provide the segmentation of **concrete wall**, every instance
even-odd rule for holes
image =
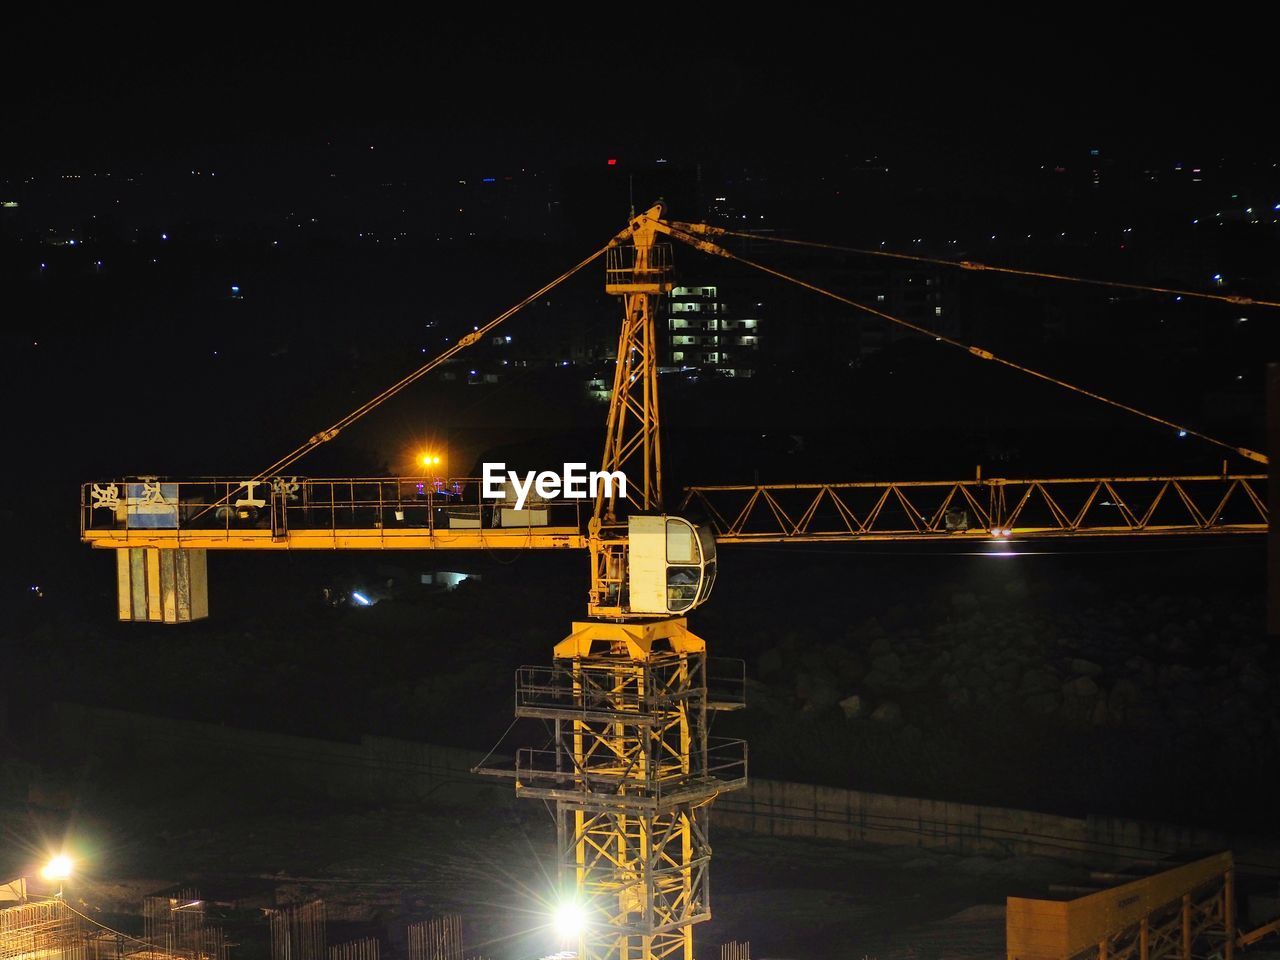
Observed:
[[[747,789],[720,797],[715,804],[715,828],[729,828],[759,834],[907,846],[965,854],[1034,855],[1098,862],[1111,858],[1143,859],[1172,853],[1223,847],[1224,837],[1206,831],[1109,817],[1074,818],[1021,810],[879,794],[806,784],[754,779]]]
[[[238,781],[258,777],[273,789],[318,794],[334,798],[377,802],[438,800],[447,803],[481,801],[514,793],[511,781],[474,775],[469,770],[484,757],[480,752],[366,735],[358,742],[328,741],[205,723],[155,717],[125,711],[59,702],[54,707],[56,735],[61,750],[68,755],[116,762],[186,767],[205,776],[233,769]]]
[[[233,768],[240,779],[257,774],[275,790],[301,790],[337,798],[377,802],[495,803],[513,800],[512,780],[477,776],[469,772],[484,756],[478,752],[383,737],[364,736],[356,743],[320,740],[191,721],[171,720],[116,710],[61,703],[54,707],[60,748],[69,755],[154,764],[172,763],[197,768],[206,776],[222,767]],[[715,804],[714,827],[767,835],[906,846],[964,854],[1039,855],[1097,863],[1119,858],[1143,859],[1179,852],[1223,848],[1225,838],[1205,831],[1110,817],[1073,818],[1021,810],[879,794],[806,784],[754,779],[747,789],[720,797]],[[506,758],[494,758],[490,763],[502,767]]]

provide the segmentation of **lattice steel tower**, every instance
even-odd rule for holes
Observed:
[[[661,515],[661,498],[656,313],[661,296],[672,288],[670,246],[653,241],[660,205],[635,218],[607,256],[606,290],[623,298],[624,311],[602,469],[627,473],[627,501],[601,495],[589,529],[591,563],[590,620],[574,623],[572,633],[555,647],[552,667],[522,667],[517,676],[516,715],[550,720],[554,737],[545,748],[519,750],[516,763],[516,795],[554,801],[562,894],[571,897],[583,920],[579,941],[580,960],[693,960],[692,925],[710,918],[708,813],[717,794],[746,785],[747,759],[744,741],[711,740],[707,718],[716,711],[743,706],[743,669],[740,661],[708,661],[705,642],[690,631],[681,615],[708,597],[716,568],[714,539],[683,519]]]

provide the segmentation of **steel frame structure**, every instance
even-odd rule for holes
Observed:
[[[709,735],[708,712],[742,706],[743,674],[710,682],[704,641],[689,631],[683,618],[635,623],[580,622],[556,648],[554,667],[522,667],[517,676],[516,716],[552,720],[554,734],[549,749],[521,749],[516,758],[516,795],[554,802],[562,888],[572,879],[574,902],[586,918],[577,950],[580,960],[658,960],[669,957],[693,960],[692,925],[710,918],[708,806],[719,793],[744,787],[747,775],[746,743],[738,740],[713,741]]]
[[[1261,534],[1267,532],[1266,474],[1033,479],[977,478],[971,480],[821,484],[698,486],[686,488],[681,513],[703,513],[720,543],[805,541],[898,540],[1010,537]]]
[[[680,510],[702,512],[721,543],[840,540],[930,539],[1000,535],[1021,536],[1126,536],[1266,533],[1269,516],[1263,474],[1034,479],[978,478],[971,480],[699,486],[687,487]],[[82,487],[81,539],[97,549],[213,549],[264,550],[582,549],[589,545],[582,528],[585,503],[567,500],[538,504],[546,512],[547,524],[494,525],[493,507],[469,496],[462,501],[429,493],[421,499],[403,494],[423,484],[423,478],[297,479],[297,502],[280,502],[273,496],[253,518],[211,515],[191,526],[186,521],[217,496],[231,498],[243,480],[174,481],[175,527],[168,529],[135,526],[94,503],[92,483]],[[478,478],[452,478],[446,484],[474,492],[480,488]],[[461,527],[449,513],[467,513],[474,526]]]
[[[578,960],[693,960],[692,925],[710,918],[708,806],[720,792],[746,786],[746,743],[709,744],[705,643],[689,631],[685,619],[629,613],[627,592],[627,528],[618,507],[648,514],[662,511],[662,493],[656,316],[660,298],[673,288],[669,245],[656,243],[656,222],[664,210],[659,204],[629,222],[627,242],[606,251],[606,293],[622,297],[623,315],[601,468],[604,473],[623,471],[627,477],[626,503],[618,503],[611,487],[603,487],[587,529],[590,567],[588,615],[603,619],[576,623],[570,636],[556,646],[549,684],[517,685],[517,716],[539,716],[554,721],[552,749],[517,754],[516,795],[554,801],[562,890],[573,877],[573,899],[586,918],[578,945]]]
[[[623,311],[601,469],[603,473],[623,472],[628,479],[625,505],[640,512],[659,511],[663,503],[660,440],[661,424],[658,385],[658,344],[655,319],[660,298],[674,287],[670,244],[656,242],[656,221],[663,211],[660,204],[630,222],[630,243],[611,247],[606,254],[606,293],[622,297]],[[592,568],[587,608],[591,616],[622,617],[625,604],[626,530],[618,515],[618,503],[611,486],[603,488],[598,496],[587,534]]]
[[[1235,912],[1235,877],[1232,853],[1224,852],[1068,901],[1007,897],[1006,946],[1008,960],[1156,960],[1172,958],[1192,960],[1196,949],[1211,943],[1221,949],[1222,960],[1233,960],[1237,946],[1247,938],[1250,943],[1271,931],[1266,926],[1244,937],[1238,935]]]

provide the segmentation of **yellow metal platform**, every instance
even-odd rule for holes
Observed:
[[[263,550],[397,550],[540,549],[585,549],[588,538],[573,527],[540,527],[536,528],[446,529],[383,528],[361,529],[301,529],[277,534],[269,529],[184,530],[90,529],[83,531],[81,538],[95,548],[120,549],[147,547],[162,549],[185,548]]]

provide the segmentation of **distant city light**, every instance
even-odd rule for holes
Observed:
[[[372,601],[367,598],[361,591],[353,591],[351,595],[353,600],[360,605],[365,606],[372,605]]]
[[[1179,429],[1178,434],[1178,438],[1184,438],[1188,435],[1186,429]]]
[[[618,162],[616,158],[608,158],[607,163],[608,166],[616,166]]]
[[[161,240],[166,242],[169,238],[167,233],[162,233],[161,236]]]

